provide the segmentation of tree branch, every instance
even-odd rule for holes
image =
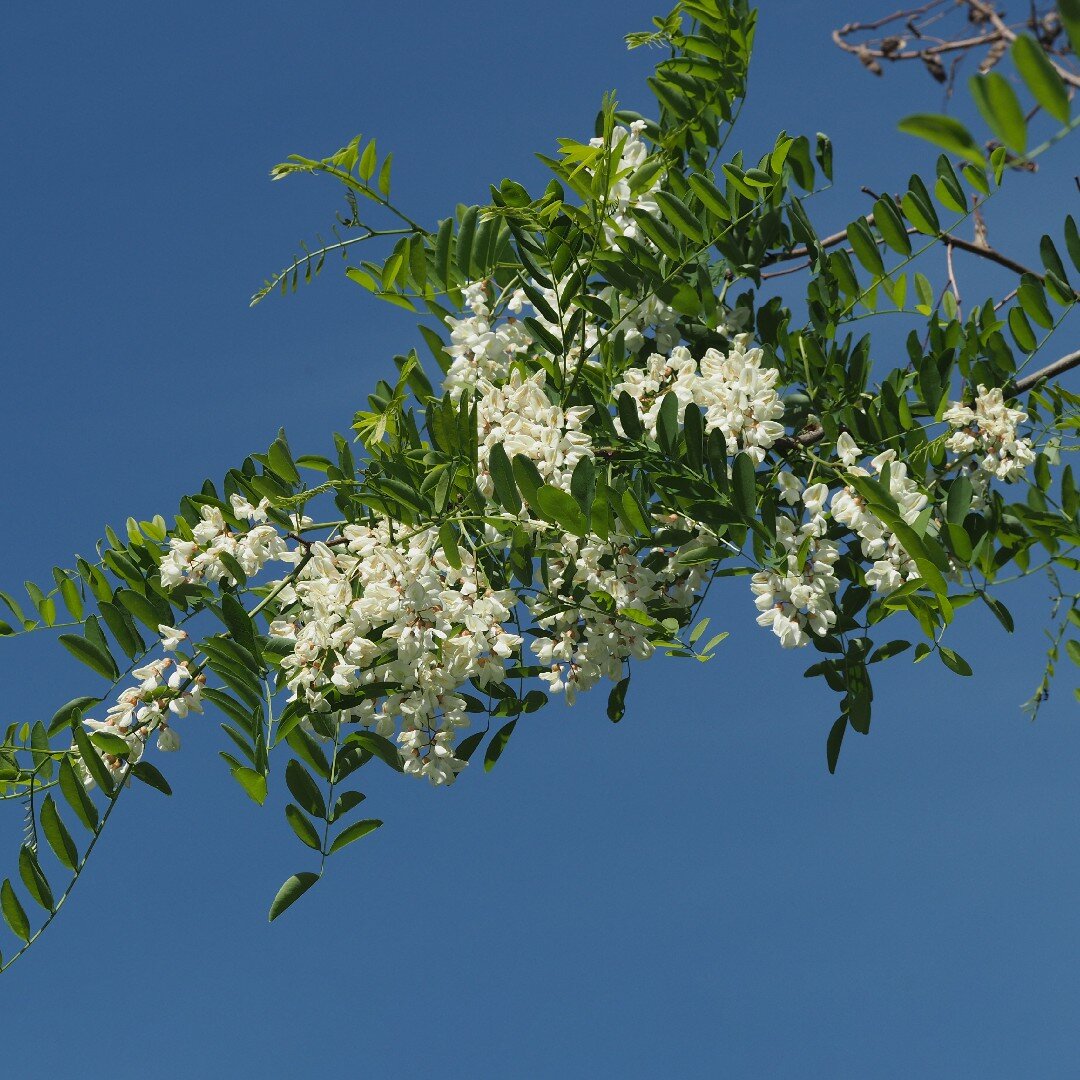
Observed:
[[[1045,275],[1016,261],[989,247],[984,247],[963,239],[952,234],[943,232],[939,236],[947,245],[986,259],[1014,272],[1019,275],[1030,275],[1041,282],[1045,281]],[[1073,289],[1074,296],[1080,299],[1080,293]]]
[[[1018,395],[1031,389],[1042,380],[1054,378],[1080,365],[1080,349],[1063,357],[1042,369],[1017,380],[1012,386],[1006,388],[1013,395]]]

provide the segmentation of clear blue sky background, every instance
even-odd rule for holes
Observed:
[[[712,617],[732,635],[709,666],[662,659],[638,668],[627,718],[613,729],[598,696],[524,720],[495,772],[471,771],[449,792],[367,769],[368,807],[388,825],[335,862],[328,879],[272,927],[265,912],[280,881],[309,864],[276,809],[257,810],[227,775],[213,716],[185,724],[183,752],[163,761],[176,793],[169,801],[142,787],[126,799],[67,910],[31,954],[0,981],[6,1065],[25,1077],[829,1077],[1070,1077],[1080,1074],[1080,822],[1076,801],[1080,729],[1067,682],[1032,726],[1017,709],[1040,677],[1046,584],[1011,592],[1019,633],[1008,638],[985,612],[968,608],[953,643],[977,668],[969,681],[903,658],[881,671],[871,737],[848,735],[837,776],[826,773],[824,743],[836,706],[820,684],[800,678],[813,652],[783,653],[756,625],[744,581],[712,602]],[[3,220],[0,565],[5,589],[91,549],[105,522],[172,513],[179,497],[269,443],[282,423],[298,451],[323,452],[395,354],[419,342],[410,316],[372,301],[329,264],[318,286],[249,311],[249,293],[342,206],[334,185],[305,177],[271,185],[267,170],[290,152],[325,155],[360,130],[395,152],[397,197],[431,223],[507,174],[538,188],[543,172],[530,155],[562,136],[588,136],[602,92],[616,86],[625,105],[645,107],[649,55],[624,51],[622,33],[646,26],[653,2],[415,3],[403,8],[345,2],[165,5],[13,5],[0,13]],[[828,43],[833,25],[889,6],[850,1],[767,3],[740,141],[754,155],[779,131],[829,131],[837,144],[837,190],[814,205],[823,232],[841,227],[868,204],[858,185],[895,190],[913,169],[932,170],[931,150],[892,131],[903,112],[941,107],[941,94],[922,72],[895,70],[878,82]],[[4,721],[41,718],[89,684],[85,671],[42,636],[0,642]],[[1038,229],[1056,230],[1075,197],[1065,151],[993,209],[991,240],[1034,261]],[[970,298],[1002,281],[965,262],[961,284]],[[1,834],[14,872],[16,822]]]

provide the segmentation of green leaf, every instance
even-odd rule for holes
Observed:
[[[951,484],[948,495],[946,515],[946,520],[950,523],[957,525],[962,525],[971,507],[973,496],[973,489],[970,481],[967,477],[959,476]]]
[[[83,763],[90,775],[106,794],[111,798],[114,791],[112,776],[80,724],[75,724],[72,728],[73,738]]]
[[[1026,315],[1038,325],[1046,329],[1052,329],[1055,322],[1046,302],[1045,294],[1041,282],[1033,274],[1023,274],[1017,292],[1017,298]]]
[[[224,593],[221,599],[222,620],[235,642],[247,650],[257,662],[261,657],[261,651],[250,615],[237,598],[232,593]]]
[[[96,832],[98,824],[98,815],[97,810],[76,773],[69,757],[64,757],[61,762],[58,775],[61,793],[86,828],[92,832]]]
[[[377,183],[379,191],[385,196],[389,196],[391,185],[391,174],[393,154],[389,153],[384,160],[380,169]]]
[[[117,757],[126,758],[130,752],[130,748],[125,740],[118,735],[105,731],[95,731],[90,736],[91,743],[104,753]]]
[[[731,219],[732,213],[722,193],[707,178],[700,174],[692,174],[688,179],[689,186],[708,210],[721,220],[726,221]]]
[[[71,700],[57,710],[47,725],[47,732],[49,736],[55,735],[58,731],[69,726],[75,720],[80,720],[90,707],[101,702],[103,698],[88,696],[81,696]]]
[[[537,492],[544,483],[543,479],[535,463],[529,458],[523,455],[516,455],[512,461],[512,467],[516,483],[522,495],[532,508],[536,509]]]
[[[900,254],[906,256],[910,254],[912,249],[903,221],[892,199],[882,197],[875,202],[873,212],[876,227],[887,245]]]
[[[502,506],[515,515],[519,513],[522,507],[522,502],[514,476],[513,469],[502,444],[497,442],[490,448],[488,467],[494,487],[495,497]]]
[[[1065,221],[1064,231],[1067,250],[1075,267],[1080,271],[1080,233],[1075,220],[1072,216],[1068,215]]]
[[[172,796],[172,789],[163,775],[155,766],[146,761],[139,761],[132,767],[131,775],[140,781],[167,796]]]
[[[607,718],[614,723],[619,723],[625,715],[625,700],[630,681],[630,676],[626,676],[614,685],[608,696],[607,709]]]
[[[641,536],[651,536],[651,529],[648,518],[632,490],[625,488],[620,495],[620,515],[632,531]]]
[[[377,162],[377,156],[376,141],[372,140],[365,148],[360,158],[358,169],[358,173],[363,181],[369,181],[374,174]]]
[[[319,875],[311,872],[302,872],[293,875],[284,882],[275,897],[269,911],[269,921],[272,922],[294,903],[313,885],[319,880]]]
[[[657,440],[660,445],[669,455],[673,452],[679,431],[678,426],[679,400],[674,390],[665,394],[658,411],[656,427],[657,431]]]
[[[754,461],[744,453],[738,453],[732,464],[732,485],[735,506],[745,520],[755,520],[757,511],[757,493]]]
[[[237,781],[249,797],[260,806],[264,803],[267,796],[267,784],[266,777],[252,769],[244,766],[239,766],[231,770],[231,774]]]
[[[829,772],[834,775],[848,721],[846,715],[837,719],[831,729],[827,741],[827,761]]]
[[[460,272],[467,278],[471,277],[472,250],[475,237],[479,210],[478,206],[471,206],[463,213],[459,227],[455,256],[455,261]]]
[[[1066,650],[1069,657],[1075,665],[1080,666],[1080,640],[1074,639],[1069,639],[1066,643]]]
[[[984,591],[980,591],[979,595],[995,616],[1006,631],[1010,633],[1014,632],[1014,620],[1008,608],[999,600],[991,596]]]
[[[905,215],[915,228],[922,234],[936,237],[940,231],[940,222],[923,184],[917,176],[912,176],[909,183],[911,188],[900,200]]]
[[[914,114],[900,121],[898,127],[900,131],[921,138],[980,166],[985,166],[986,160],[979,146],[963,124],[951,117],[938,114]]]
[[[123,652],[129,659],[133,659],[146,651],[145,643],[138,634],[129,614],[116,605],[108,602],[99,602],[99,609],[106,623]]]
[[[856,256],[865,269],[875,276],[884,275],[884,266],[882,258],[869,227],[864,218],[858,218],[849,225],[847,231],[848,240]]]
[[[680,232],[696,244],[702,244],[705,238],[700,223],[688,206],[670,192],[659,190],[654,193],[654,197],[665,219]]]
[[[510,721],[499,730],[492,738],[485,753],[484,764],[485,773],[491,771],[503,752],[517,723],[516,719]]]
[[[72,579],[65,576],[60,585],[60,591],[66,607],[75,621],[81,621],[83,617],[83,602],[78,588]]]
[[[285,779],[287,787],[300,806],[314,817],[325,819],[327,811],[325,801],[322,793],[308,772],[297,759],[290,759],[285,771]]]
[[[536,508],[546,519],[559,525],[576,536],[583,537],[588,533],[587,519],[573,496],[559,488],[544,483],[536,493]]]
[[[435,244],[434,265],[436,276],[446,286],[451,286],[453,276],[451,268],[451,248],[453,237],[453,218],[447,218],[440,222]]]
[[[581,509],[588,524],[591,514],[596,492],[597,481],[595,465],[591,457],[584,456],[577,463],[571,476],[570,486],[571,494]]]
[[[24,942],[28,942],[30,937],[30,925],[29,920],[9,880],[5,879],[0,889],[0,907],[5,921],[12,931]]]
[[[27,845],[23,845],[20,850],[19,857],[19,872],[24,885],[34,900],[46,910],[52,912],[55,906],[52,891],[47,879],[40,867],[36,855]]]
[[[451,522],[445,520],[440,526],[438,531],[440,542],[446,559],[453,568],[460,569],[462,565],[462,561],[455,528]]]
[[[988,126],[1001,142],[1018,154],[1023,155],[1027,148],[1027,127],[1023,110],[1017,97],[1008,81],[996,71],[982,75],[972,76],[968,82],[969,89],[982,116]]]
[[[1008,319],[1010,330],[1019,348],[1026,353],[1033,353],[1037,346],[1037,340],[1028,320],[1020,306],[1010,308]]]
[[[941,659],[945,666],[957,674],[963,676],[972,676],[972,671],[970,665],[957,653],[953,650],[944,646],[940,646],[938,651]]]
[[[158,633],[158,625],[169,624],[172,617],[170,608],[161,601],[159,606],[146,597],[132,590],[118,590],[117,597],[119,604],[154,633]]]
[[[466,738],[455,748],[454,755],[460,760],[469,761],[486,734],[487,733],[482,730],[472,734]]]
[[[622,391],[618,399],[617,406],[619,417],[625,436],[632,441],[636,441],[642,438],[644,430],[639,414],[637,401],[626,391]]]
[[[50,847],[61,864],[70,870],[75,870],[78,863],[78,850],[70,834],[61,818],[51,795],[45,795],[40,814],[42,829]]]
[[[1037,102],[1055,119],[1064,124],[1068,123],[1070,110],[1066,86],[1041,47],[1033,38],[1027,35],[1019,35],[1012,44],[1011,59]]]
[[[1058,0],[1057,6],[1060,19],[1068,37],[1074,55],[1080,55],[1080,0]]]
[[[338,820],[365,800],[367,796],[363,793],[355,790],[345,790],[336,800],[329,819],[332,823]]]
[[[321,851],[321,843],[315,828],[309,820],[295,804],[289,803],[285,809],[285,816],[290,826],[301,841],[308,846],[317,851]]]
[[[334,840],[331,845],[328,854],[333,854],[350,844],[370,834],[383,825],[383,821],[376,819],[365,819],[356,822],[343,829]]]
[[[119,677],[119,670],[111,655],[103,648],[84,637],[73,634],[61,634],[58,639],[71,654],[111,682],[116,681]]]
[[[898,639],[886,643],[875,650],[870,656],[867,662],[870,664],[882,661],[888,659],[905,651],[911,647],[911,643],[905,640]]]
[[[396,771],[403,771],[401,754],[397,746],[386,738],[373,731],[358,731],[351,734],[347,739],[346,744],[360,747],[379,759]]]
[[[293,462],[288,445],[283,436],[279,436],[269,448],[267,455],[270,469],[279,477],[289,483],[295,485],[301,483],[300,478]]]

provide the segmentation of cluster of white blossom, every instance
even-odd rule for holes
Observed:
[[[462,550],[460,568],[448,562],[435,529],[426,529],[396,541],[387,521],[370,526],[348,525],[338,543],[314,542],[295,581],[281,590],[283,615],[271,624],[271,634],[293,644],[281,663],[294,698],[313,712],[329,711],[344,697],[347,707],[337,709],[342,720],[361,723],[390,738],[397,729],[407,772],[426,777],[434,784],[450,784],[465,763],[453,756],[454,734],[469,723],[462,689],[472,679],[479,687],[505,679],[504,661],[516,654],[523,639],[507,630],[516,601],[514,592],[492,588],[470,551]]]
[[[495,490],[489,471],[490,450],[499,443],[509,459],[523,455],[533,462],[546,483],[568,490],[573,469],[583,457],[593,457],[591,440],[582,427],[594,410],[587,405],[564,409],[550,400],[546,393],[546,374],[542,370],[526,377],[516,368],[507,382],[497,385],[485,380],[478,385],[477,414],[478,438],[478,488],[489,499]]]
[[[866,584],[878,592],[887,593],[920,576],[917,566],[895,535],[867,506],[865,501],[851,486],[845,486],[832,495],[831,514],[834,520],[848,527],[860,537],[863,555],[874,562],[865,575]],[[901,519],[910,526],[914,524],[927,504],[928,498],[908,475],[907,465],[896,460],[896,452],[889,449],[871,460],[873,471],[882,477],[888,465],[889,491],[899,508]],[[852,444],[844,449],[849,460],[857,459],[861,452]],[[855,475],[870,475],[859,466],[849,466],[848,471]]]
[[[689,609],[704,580],[701,568],[678,565],[682,548],[672,551],[658,548],[644,558],[635,550],[629,537],[614,535],[607,539],[566,537],[559,555],[548,559],[548,594],[527,601],[538,627],[546,634],[533,640],[530,647],[547,670],[539,675],[553,693],[564,693],[568,703],[572,705],[578,692],[589,690],[603,678],[619,681],[627,659],[646,659],[655,651],[644,624],[623,613],[628,609],[641,614],[658,601],[667,607]],[[594,594],[609,596],[609,603],[601,607]],[[584,597],[574,592],[584,588]],[[555,606],[554,614],[543,614]]]
[[[512,362],[531,347],[532,339],[522,325],[511,317],[495,326],[488,283],[484,281],[470,282],[463,290],[464,305],[471,314],[458,318],[449,315],[446,320],[451,336],[451,343],[446,350],[452,361],[442,386],[454,397],[471,392],[481,380],[500,381],[507,377]],[[516,314],[522,310],[524,293],[517,289],[509,299],[509,309]]]
[[[644,164],[648,156],[648,148],[641,135],[647,126],[644,121],[633,121],[628,128],[616,125],[612,133],[613,149],[621,153],[615,181],[609,188],[606,198],[607,217],[605,231],[609,244],[613,243],[616,235],[649,242],[640,232],[640,228],[632,213],[635,209],[657,217],[660,212],[654,193],[660,189],[663,178],[662,169],[636,191],[630,187],[634,172]],[[604,138],[597,137],[590,140],[590,146],[597,148],[604,147]]]
[[[236,581],[221,558],[223,554],[234,558],[246,575],[253,576],[270,560],[281,560],[288,547],[273,525],[265,524],[269,502],[264,499],[256,507],[239,495],[233,494],[231,501],[235,517],[254,523],[252,528],[238,532],[232,531],[219,507],[205,505],[200,509],[201,519],[191,530],[191,539],[173,537],[170,541],[170,549],[159,565],[161,583],[167,589],[186,583],[213,582],[222,581],[235,586]]]
[[[749,347],[749,335],[735,335],[730,351],[726,355],[715,349],[707,350],[699,363],[685,347],[675,346],[667,357],[658,351],[647,358],[644,367],[631,367],[612,391],[617,398],[624,391],[637,402],[642,421],[647,430],[654,435],[661,405],[666,394],[673,391],[679,403],[680,418],[686,405],[693,402],[703,410],[706,433],[719,430],[724,437],[729,455],[743,451],[757,463],[763,461],[767,451],[785,432],[780,420],[784,413],[784,406],[775,389],[779,373],[777,369],[762,366],[763,350]]]
[[[778,566],[755,573],[751,579],[751,587],[759,613],[757,624],[771,629],[785,648],[805,646],[809,641],[808,629],[820,637],[826,635],[836,623],[835,596],[840,584],[834,569],[839,553],[837,545],[825,536],[828,526],[824,508],[828,493],[827,484],[817,482],[803,490],[798,478],[784,471],[780,476],[781,498],[791,506],[801,501],[809,517],[807,521],[798,523],[784,513],[777,518],[777,543],[783,557]]]
[[[87,717],[81,722],[92,732],[103,732],[123,738],[128,748],[127,758],[100,751],[99,756],[114,779],[119,781],[129,763],[139,762],[148,738],[156,731],[158,749],[165,752],[179,750],[180,738],[170,723],[170,715],[182,718],[193,712],[202,713],[202,691],[207,678],[186,659],[159,658],[131,672],[139,682],[119,693],[116,704],[109,708],[103,722]],[[164,624],[159,627],[162,648],[173,652],[188,635],[182,630]],[[89,789],[95,784],[81,757],[75,756],[76,766],[83,784]]]
[[[989,389],[980,384],[972,407],[959,402],[952,403],[942,417],[955,429],[946,440],[946,448],[961,458],[971,458],[969,476],[974,490],[973,507],[978,510],[983,506],[990,481],[995,478],[1006,481],[1018,480],[1035,459],[1035,452],[1030,440],[1017,434],[1017,427],[1029,418],[1022,410],[1009,408],[1005,403],[1002,388]]]

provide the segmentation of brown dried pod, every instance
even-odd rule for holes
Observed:
[[[923,52],[920,56],[932,77],[939,83],[945,83],[947,80],[947,75],[944,67],[936,55]]]
[[[985,74],[991,70],[1005,54],[1007,50],[1007,42],[1003,39],[999,39],[992,44],[983,60],[980,62],[979,69],[980,73]]]
[[[881,66],[877,60],[866,46],[861,45],[856,48],[856,54],[861,63],[870,71],[880,77],[883,73]]]

